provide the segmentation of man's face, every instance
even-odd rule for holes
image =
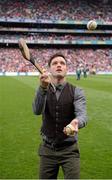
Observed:
[[[67,68],[66,61],[63,57],[59,56],[58,56],[53,59],[52,60],[50,66],[50,73],[51,73],[53,77],[61,78],[65,77],[65,76],[67,73]]]

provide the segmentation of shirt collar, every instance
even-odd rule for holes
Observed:
[[[58,90],[60,91],[65,87],[66,83],[65,81],[64,83],[55,85],[57,91]]]

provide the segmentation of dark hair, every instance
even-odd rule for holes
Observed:
[[[67,62],[67,61],[64,55],[60,53],[57,53],[52,56],[50,58],[48,62],[49,68],[50,66],[50,65],[53,59],[57,57],[61,57],[64,58],[65,61]]]

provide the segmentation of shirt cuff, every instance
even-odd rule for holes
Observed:
[[[41,85],[39,88],[39,90],[42,95],[46,94],[48,89],[47,88],[43,88]]]

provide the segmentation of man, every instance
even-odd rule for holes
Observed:
[[[79,80],[80,80],[81,75],[81,71],[80,67],[77,67],[76,72],[76,79]]]
[[[83,77],[86,78],[87,78],[87,72],[88,70],[86,66],[84,66],[82,71],[83,73]]]
[[[49,61],[49,69],[50,75],[46,72],[40,76],[40,86],[37,91],[33,104],[33,110],[36,115],[42,114],[42,121],[43,119],[42,125],[41,132],[43,140],[42,144],[41,144],[39,149],[40,161],[40,168],[39,179],[57,179],[58,172],[60,165],[64,173],[64,179],[78,179],[80,174],[80,155],[77,141],[78,141],[77,135],[78,129],[84,127],[86,124],[86,104],[84,95],[82,90],[72,85],[66,81],[67,67],[67,61],[63,55],[59,53],[52,56]],[[72,130],[75,134],[69,135],[67,129],[67,125],[72,125]]]

